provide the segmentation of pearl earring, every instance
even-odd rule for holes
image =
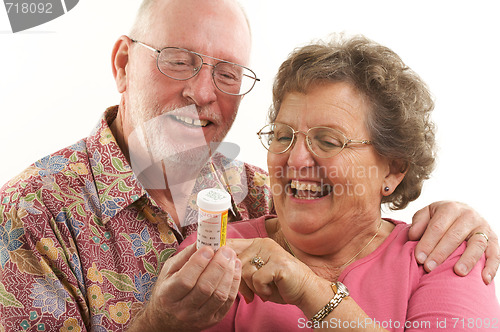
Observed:
[[[385,192],[388,192],[390,189],[387,185],[384,189]]]

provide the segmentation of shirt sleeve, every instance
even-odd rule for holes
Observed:
[[[484,256],[467,276],[463,277],[457,276],[453,271],[453,267],[465,249],[465,242],[446,261],[431,272],[423,275],[418,286],[410,297],[405,331],[441,331],[445,330],[462,331],[479,331],[484,330],[491,331],[500,329],[500,307],[496,297],[494,284],[485,285],[482,279],[481,274],[485,261]]]
[[[239,220],[255,219],[265,215],[274,214],[274,209],[271,194],[269,179],[269,175],[263,170],[255,166],[246,163],[245,162],[241,180],[244,187],[239,190],[233,190],[233,194],[237,197],[238,202],[238,212]]]
[[[44,205],[40,189],[32,188],[28,185],[25,189],[20,186],[5,186],[0,192],[0,331],[15,331],[20,330],[35,331],[52,330],[56,327],[64,330],[87,331],[84,322],[89,322],[88,307],[85,300],[81,265],[77,250],[58,229],[57,222]]]

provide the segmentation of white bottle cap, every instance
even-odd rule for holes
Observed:
[[[202,209],[207,211],[211,211],[215,212],[228,210],[231,205],[231,197],[226,191],[213,188],[205,189],[199,192],[197,196],[197,203],[198,207]]]

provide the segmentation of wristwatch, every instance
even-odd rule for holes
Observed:
[[[347,288],[342,282],[336,282],[331,284],[332,289],[335,295],[330,301],[311,318],[311,322],[318,322],[323,320],[327,316],[339,305],[343,298],[349,296],[349,292]]]

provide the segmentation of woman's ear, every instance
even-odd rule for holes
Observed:
[[[388,196],[392,194],[404,178],[408,170],[408,166],[407,163],[400,160],[393,160],[389,162],[389,171],[386,175],[381,191],[383,196]]]
[[[132,41],[128,36],[123,35],[118,39],[113,48],[112,55],[112,69],[113,75],[115,79],[116,85],[119,93],[126,91],[127,85],[126,74],[127,76],[127,66],[129,58],[129,51]]]

